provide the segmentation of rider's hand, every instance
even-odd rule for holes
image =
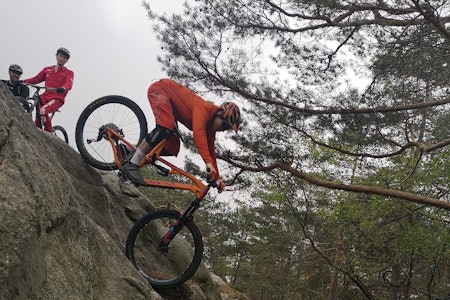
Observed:
[[[65,88],[61,87],[60,87],[56,89],[56,92],[59,93],[64,93],[65,92]]]
[[[225,188],[225,184],[221,178],[215,181],[215,186],[220,194]]]
[[[207,172],[206,176],[207,182],[211,182],[214,181],[216,176],[217,172],[213,165],[211,163],[207,163],[209,164],[206,164],[206,172]]]

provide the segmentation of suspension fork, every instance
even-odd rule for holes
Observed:
[[[194,212],[197,210],[202,200],[206,195],[212,185],[208,184],[203,190],[199,197],[196,198],[185,211],[175,223],[171,225],[168,231],[162,238],[160,242],[160,248],[167,247],[170,242],[178,233],[183,227],[185,223],[192,221]]]
[[[167,246],[170,242],[180,231],[183,228],[184,224],[193,220],[193,214],[198,208],[200,204],[201,199],[196,198],[190,205],[179,219],[174,222],[174,224],[171,224],[168,231],[162,238],[160,242],[160,246]]]

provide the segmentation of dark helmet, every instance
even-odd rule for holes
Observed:
[[[21,75],[23,72],[22,68],[18,65],[17,64],[13,64],[9,66],[9,71],[12,71],[19,72]]]
[[[61,54],[65,56],[69,59],[70,57],[70,53],[68,49],[61,47],[59,49],[58,47],[56,54]]]
[[[231,129],[237,133],[239,125],[241,122],[240,108],[233,102],[224,102],[220,107],[220,114],[223,119],[227,121]]]

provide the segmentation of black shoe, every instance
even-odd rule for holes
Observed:
[[[146,186],[147,186],[141,175],[139,166],[130,162],[123,165],[122,170],[122,171],[127,178],[132,181],[135,185]]]

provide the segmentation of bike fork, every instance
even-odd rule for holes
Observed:
[[[199,206],[200,202],[200,200],[199,199],[195,199],[182,215],[175,223],[170,225],[168,232],[163,236],[160,242],[160,247],[165,249],[173,238],[175,237],[182,228],[183,227],[185,222],[190,222],[193,218],[193,214]]]

